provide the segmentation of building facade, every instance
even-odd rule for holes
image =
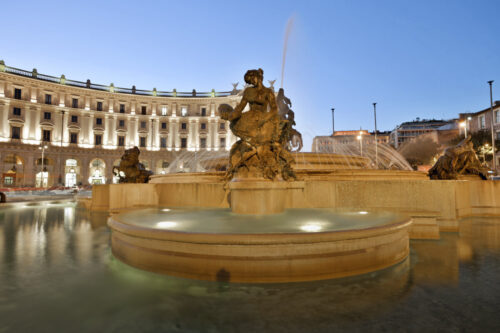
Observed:
[[[89,81],[85,82],[68,80],[63,75],[59,78],[41,74],[36,71],[26,71],[6,66],[0,61],[0,158],[1,186],[41,186],[110,183],[114,180],[112,170],[119,162],[124,150],[136,146],[141,150],[140,161],[156,174],[165,173],[173,160],[182,154],[187,156],[202,152],[227,152],[236,139],[229,130],[229,124],[218,116],[218,106],[222,104],[237,105],[241,98],[240,91],[197,93],[194,89],[190,93],[137,90],[134,86],[130,89],[94,84]]]
[[[421,120],[417,118],[417,120],[409,122],[405,122],[396,127],[390,134],[390,143],[393,147],[397,149],[403,144],[410,141],[419,136],[427,133],[442,129],[445,130],[449,130],[453,127],[458,128],[457,120]]]
[[[318,136],[314,137],[311,151],[319,153],[339,153],[338,145],[343,145],[356,144],[367,145],[375,143],[375,133],[364,130],[349,130],[345,131],[335,131],[334,135],[326,136]],[[385,132],[377,131],[377,142],[380,144],[389,143],[389,132]]]

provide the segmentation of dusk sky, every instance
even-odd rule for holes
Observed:
[[[333,1],[144,1],[129,3],[122,1],[40,1],[2,1],[0,27],[2,34],[0,57],[7,65],[29,70],[35,67],[41,73],[83,81],[87,79],[97,83],[146,89],[189,91],[232,90],[231,82],[242,82],[246,69],[262,67],[266,81],[277,79],[275,86],[279,86],[285,30],[288,19],[293,16],[295,21],[290,36],[284,77],[285,94],[292,100],[298,128],[304,136],[305,150],[310,150],[313,136],[331,134],[331,106],[336,108],[335,130],[374,129],[372,102],[377,102],[379,130],[391,130],[401,122],[421,118],[455,118],[460,112],[477,111],[489,106],[488,80],[494,80],[494,99],[500,99],[500,1]]]

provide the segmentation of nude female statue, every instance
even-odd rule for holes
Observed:
[[[281,141],[281,129],[276,100],[273,90],[263,85],[263,69],[248,70],[244,77],[246,83],[251,85],[244,90],[241,102],[233,109],[230,105],[224,104],[219,106],[219,111],[221,118],[230,121],[230,130],[241,139],[232,146],[230,153],[230,162],[227,177],[232,179],[235,175],[240,178],[262,178],[273,179],[280,178],[284,179],[295,178],[291,165],[293,159]],[[251,110],[242,112],[248,104]]]

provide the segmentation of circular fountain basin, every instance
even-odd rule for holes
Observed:
[[[409,250],[408,230],[412,220],[388,213],[354,212],[338,212],[327,209],[289,209],[278,215],[241,215],[232,213],[230,209],[192,209],[152,208],[137,210],[109,217],[108,224],[112,230],[112,251],[115,257],[132,266],[154,272],[196,279],[237,282],[288,282],[326,279],[356,275],[382,269],[400,262],[408,256]]]

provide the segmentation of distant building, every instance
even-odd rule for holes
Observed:
[[[374,132],[369,132],[366,130],[349,130],[345,131],[335,131],[334,135],[326,136],[318,136],[314,137],[311,152],[330,153],[336,153],[339,151],[334,147],[337,145],[345,145],[354,143],[359,144],[361,139],[363,145],[368,144],[375,144],[375,139]],[[389,143],[389,136],[390,132],[385,132],[377,131],[377,141],[380,143]]]
[[[397,149],[400,145],[410,141],[419,136],[423,134],[429,133],[435,131],[448,131],[453,130],[458,134],[458,119],[446,120],[425,120],[427,119],[421,120],[418,117],[415,121],[405,122],[396,127],[390,134],[390,144],[394,146]]]

